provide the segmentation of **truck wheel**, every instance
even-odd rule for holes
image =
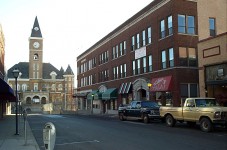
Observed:
[[[205,132],[209,132],[212,131],[213,127],[212,123],[211,122],[208,118],[202,118],[200,122],[200,129]]]
[[[119,118],[121,121],[125,121],[126,120],[124,114],[122,113],[119,114]]]
[[[149,118],[147,114],[144,114],[143,117],[143,122],[147,124],[148,122],[149,124]]]
[[[175,125],[176,121],[171,115],[167,115],[166,118],[166,125],[170,127],[173,127]]]

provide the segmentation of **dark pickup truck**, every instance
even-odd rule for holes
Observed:
[[[120,106],[118,109],[118,111],[119,119],[123,121],[125,120],[132,119],[136,119],[143,120],[144,123],[148,123],[151,121],[149,120],[160,118],[159,107],[159,106],[156,102],[152,101],[132,101],[129,105],[125,106]]]

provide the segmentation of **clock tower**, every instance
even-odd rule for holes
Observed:
[[[37,16],[36,16],[33,27],[31,32],[31,36],[29,38],[29,78],[32,79],[37,80],[42,79],[43,73],[43,40],[41,30],[38,21]]]

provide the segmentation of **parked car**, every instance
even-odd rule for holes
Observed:
[[[183,107],[160,107],[160,117],[165,118],[166,124],[166,125],[172,127],[175,125],[176,121],[182,122],[186,122],[190,125],[195,125],[196,123],[200,125],[201,130],[205,132],[209,132],[212,131],[214,125],[218,124],[221,125],[226,126],[227,124],[227,107],[220,107],[217,102],[215,98],[187,98],[182,106]]]
[[[132,119],[136,119],[143,120],[144,123],[148,123],[151,121],[149,120],[160,118],[159,107],[159,106],[156,102],[152,101],[137,101],[133,100],[129,105],[123,105],[118,108],[118,111],[119,119],[123,121],[126,120]]]

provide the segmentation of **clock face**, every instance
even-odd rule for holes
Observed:
[[[37,27],[35,27],[34,30],[37,31],[40,29]]]
[[[40,44],[38,42],[34,42],[33,45],[34,48],[39,48]]]

